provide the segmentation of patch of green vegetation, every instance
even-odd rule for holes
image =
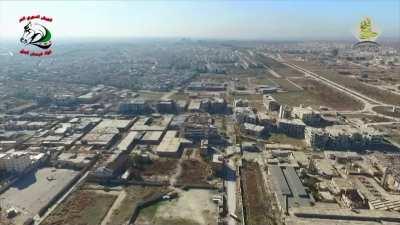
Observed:
[[[399,144],[400,144],[400,135],[392,135],[391,134],[390,139]]]
[[[166,204],[163,202],[158,202],[152,205],[147,207],[140,210],[140,214],[144,217],[148,219],[150,219],[154,218],[159,207],[163,204]]]
[[[120,207],[112,212],[111,218],[110,220],[112,225],[121,225],[126,223],[129,219],[130,218],[137,203],[147,197],[152,195],[156,193],[165,192],[168,190],[164,187],[153,187],[145,186],[147,187],[137,186],[129,186],[125,188],[126,193],[126,197],[122,200]]]

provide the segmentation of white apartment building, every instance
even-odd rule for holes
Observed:
[[[27,152],[11,152],[13,153],[8,153],[0,154],[0,168],[1,170],[5,170],[8,172],[20,173],[22,172],[32,164],[32,161],[30,157]]]

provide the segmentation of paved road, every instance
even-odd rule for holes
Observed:
[[[227,165],[228,169],[226,169],[225,186],[226,186],[227,200],[228,216],[227,220],[229,225],[235,225],[237,224],[235,220],[228,215],[231,214],[235,214],[236,208],[236,172],[235,168],[236,168],[233,160],[228,160]]]

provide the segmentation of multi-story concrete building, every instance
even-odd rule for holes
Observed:
[[[162,157],[179,157],[181,153],[182,147],[182,142],[183,138],[181,138],[177,137],[178,132],[176,131],[167,131],[162,140],[160,144],[157,148],[156,151],[157,154]]]
[[[284,119],[280,119],[279,118],[277,127],[278,131],[279,132],[283,133],[291,137],[302,138],[304,138],[304,135],[305,125],[301,120],[297,119],[292,120]]]
[[[24,172],[27,168],[35,164],[41,162],[43,158],[44,160],[45,154],[43,153],[38,153],[32,154],[28,152],[24,151],[18,151],[10,150],[9,152],[3,153],[0,154],[0,170],[4,170],[8,172],[15,173],[20,173]]]
[[[24,153],[16,154],[18,153],[11,154],[5,153],[7,154],[1,154],[0,157],[0,169],[2,169],[9,172],[21,173],[22,172],[31,165],[31,160],[29,156],[25,151]]]
[[[272,96],[268,95],[263,95],[263,103],[267,111],[278,111],[280,107],[280,105]]]
[[[249,102],[246,98],[245,100],[238,98],[240,99],[235,99],[233,105],[233,107],[247,107],[249,106]]]
[[[380,173],[382,174],[382,178],[381,185],[395,191],[400,192],[400,154],[390,154],[378,153],[374,153],[367,157],[371,160],[372,165],[379,169]]]
[[[224,98],[214,97],[210,99],[210,101],[209,105],[208,112],[213,113],[225,113],[227,109],[227,103]]]
[[[142,99],[135,99],[129,102],[121,103],[119,106],[119,110],[121,113],[128,114],[142,114],[146,113],[150,111],[150,107],[147,101]]]
[[[184,123],[182,129],[182,133],[184,137],[195,141],[199,141],[203,139],[211,139],[218,136],[218,132],[216,127],[213,124],[212,118],[208,115],[202,114],[194,114],[187,118],[187,119]]]
[[[279,108],[279,111],[278,118],[282,119],[289,118],[290,114],[290,109],[289,107],[285,105],[281,105]]]
[[[261,137],[264,133],[265,131],[265,127],[249,123],[243,123],[241,127],[241,130],[244,134],[257,137]]]
[[[275,127],[276,129],[276,119],[270,116],[265,113],[258,112],[257,114],[258,124],[264,126],[268,130],[274,130]]]
[[[324,149],[354,149],[361,148],[365,147],[369,145],[373,145],[382,143],[383,139],[382,134],[371,128],[364,128],[364,130],[360,130],[359,128],[352,127],[349,125],[333,125],[335,126],[326,127],[325,129],[321,128],[313,128],[307,127],[305,134],[305,139],[309,146]]]
[[[177,111],[176,102],[173,100],[167,99],[169,100],[160,100],[156,105],[157,111],[160,113],[175,113]]]
[[[239,123],[246,123],[244,122],[256,124],[257,122],[257,116],[252,109],[253,108],[247,107],[236,107],[234,110],[234,116],[235,120]]]
[[[301,119],[305,124],[310,125],[317,125],[321,123],[321,117],[320,113],[315,111],[310,107],[304,108],[301,106],[299,107],[293,107],[292,112],[292,117],[295,118]]]

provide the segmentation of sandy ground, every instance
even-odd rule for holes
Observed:
[[[216,204],[212,202],[212,196],[216,194],[216,192],[207,190],[191,190],[189,191],[181,192],[178,199],[175,199],[169,202],[164,202],[159,205],[155,212],[153,216],[150,215],[151,218],[142,218],[145,217],[140,214],[136,224],[147,224],[145,221],[147,220],[148,224],[159,225],[165,225],[166,221],[172,224],[182,224],[178,222],[174,223],[170,221],[178,221],[189,220],[202,225],[216,225],[217,212],[217,208]]]

